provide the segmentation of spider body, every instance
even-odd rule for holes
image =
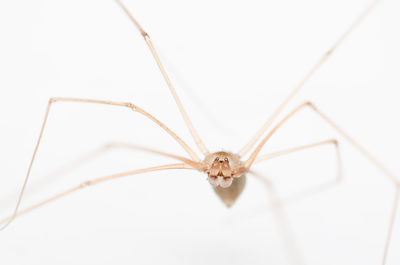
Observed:
[[[238,155],[233,154],[226,152],[220,151],[222,152],[217,152],[207,155],[201,164],[202,170],[208,174],[208,179],[211,185],[216,186],[214,187],[220,186],[223,188],[228,188],[232,183],[234,178],[238,178],[247,171],[240,159]]]
[[[208,179],[210,183],[213,187],[215,191],[227,207],[231,207],[244,189],[246,180],[245,174],[248,170],[244,167],[244,163],[240,159],[239,155],[234,154],[227,152],[221,151],[207,155],[201,163],[201,167],[204,172],[208,174]]]

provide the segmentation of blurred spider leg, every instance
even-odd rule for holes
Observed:
[[[346,133],[338,126],[324,114],[317,109],[315,105],[310,102],[305,102],[299,106],[282,119],[267,135],[261,142],[257,147],[245,164],[245,167],[250,168],[256,157],[262,148],[265,144],[278,129],[287,121],[299,111],[305,107],[309,107],[323,120],[329,124],[340,134],[354,147],[375,166],[389,179],[393,182],[398,190],[400,187],[400,183],[394,175],[387,169],[369,152]],[[387,245],[385,246],[383,262],[386,260],[387,253],[387,249],[389,248],[391,233],[391,227],[388,232],[390,232],[389,237],[387,240]],[[395,216],[395,213],[391,214]]]
[[[287,256],[289,264],[297,264],[295,265],[305,264],[303,255],[300,252],[296,242],[295,237],[286,213],[285,213],[282,201],[279,196],[277,191],[272,182],[265,177],[253,171],[249,172],[263,183],[268,192],[269,198],[271,202],[272,207],[271,208],[276,218],[276,222],[282,236],[284,245],[289,252]]]
[[[195,129],[184,108],[182,103],[177,94],[158,55],[151,40],[149,36],[133,16],[124,4],[120,0],[116,0],[116,1],[140,32],[149,48],[162,74],[162,75],[170,90],[185,122],[194,140],[201,151],[205,156],[209,154],[209,152]]]
[[[263,139],[245,163],[245,168],[250,168],[253,163],[261,150],[265,144],[280,127],[284,124],[298,112],[306,107],[308,107],[320,116],[323,120],[329,124],[343,137],[354,147],[365,157],[392,181],[396,185],[400,185],[400,183],[394,175],[388,170],[369,152],[346,133],[330,119],[316,108],[316,106],[310,102],[305,102],[296,108],[282,119]]]
[[[382,265],[385,265],[386,263],[389,249],[395,221],[399,206],[400,194],[400,186],[399,184],[396,188],[395,198],[394,199],[392,211],[390,219],[389,226],[386,238],[382,261]]]
[[[65,102],[88,103],[110,105],[129,108],[134,111],[140,113],[148,118],[154,122],[163,129],[177,141],[188,153],[194,161],[188,159],[193,167],[198,168],[200,160],[190,147],[171,130],[167,126],[145,111],[131,103],[125,103],[108,101],[87,99],[71,98],[50,98],[45,115],[40,132],[31,160],[22,188],[18,197],[17,203],[14,209],[13,217],[17,212],[20,204],[23,197],[26,186],[28,182],[31,170],[42,138],[48,118],[51,107],[53,103],[58,102]],[[0,231],[6,227],[12,222],[13,218],[10,218],[8,222],[1,226]]]
[[[351,137],[346,133],[335,123],[324,114],[320,111],[317,108],[313,103],[309,102],[307,102],[305,106],[309,106],[315,113],[332,127],[354,147],[365,157],[392,181],[396,185],[400,185],[400,183],[398,179],[380,162],[368,151]]]
[[[245,155],[256,143],[266,131],[277,117],[282,111],[289,102],[301,89],[314,74],[332,54],[352,32],[365,18],[369,13],[373,10],[380,0],[376,0],[362,13],[357,18],[343,34],[339,38],[333,45],[330,49],[326,51],[323,55],[309,71],[305,76],[278,107],[273,113],[263,126],[244,147],[237,153],[241,156]]]
[[[339,146],[338,141],[334,139],[322,141],[316,143],[300,146],[295,147],[284,150],[270,154],[259,156],[255,161],[255,163],[261,162],[267,160],[300,151],[325,145],[332,145],[335,147],[337,163],[337,171],[336,176],[334,180],[330,180],[323,183],[314,187],[296,193],[296,194],[292,195],[287,198],[283,198],[282,202],[286,203],[299,200],[313,195],[318,193],[322,191],[333,187],[341,181],[343,175],[342,166],[342,160]]]
[[[196,169],[189,165],[183,163],[179,164],[172,164],[154,167],[137,170],[125,172],[108,176],[98,178],[84,182],[79,185],[64,191],[53,196],[47,199],[33,205],[4,219],[0,220],[0,224],[7,223],[5,224],[9,223],[17,217],[25,214],[41,207],[49,203],[71,194],[77,191],[87,187],[96,185],[103,182],[108,181],[127,176],[136,175],[138,174],[150,172],[171,169]]]
[[[111,142],[103,145],[85,154],[71,162],[65,164],[54,170],[42,178],[41,178],[39,182],[35,183],[36,185],[30,187],[31,194],[38,191],[38,187],[42,188],[43,186],[51,184],[52,181],[57,179],[57,178],[67,174],[80,167],[94,160],[104,154],[113,150],[118,149],[127,149],[133,151],[142,151],[158,155],[175,159],[190,165],[192,162],[186,158],[172,154],[161,152],[156,150],[135,145],[127,143],[117,142]],[[7,205],[11,200],[11,196],[4,196],[10,199],[2,199],[0,207],[1,209],[1,205]]]

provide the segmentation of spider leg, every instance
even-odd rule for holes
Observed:
[[[12,215],[1,220],[0,219],[0,224],[8,224],[17,217],[18,217],[41,207],[49,203],[71,194],[77,191],[87,187],[96,185],[103,182],[108,181],[127,176],[135,175],[143,173],[171,169],[196,169],[187,164],[182,163],[180,164],[172,164],[153,167],[131,171],[116,174],[103,177],[97,178],[81,183],[81,184],[66,190],[55,195],[18,212],[16,212]]]
[[[51,98],[49,101],[48,106],[43,124],[44,129],[50,109],[52,103],[59,102],[69,102],[101,104],[106,105],[110,105],[128,108],[145,116],[151,120],[163,129],[177,141],[185,150],[189,154],[193,161],[197,162],[201,161],[196,154],[186,143],[164,124],[147,112],[139,107],[131,103],[118,102],[99,100],[88,99],[74,98],[64,98],[61,97],[57,98]]]
[[[306,102],[300,105],[287,115],[267,134],[256,148],[249,158],[245,163],[245,167],[249,169],[255,160],[262,148],[265,144],[279,128],[297,113],[306,107],[308,107],[322,119],[330,125],[350,143],[354,147],[366,158],[382,172],[389,179],[395,184],[396,188],[396,194],[392,213],[390,219],[388,236],[385,245],[383,257],[383,262],[386,262],[386,260],[390,243],[391,234],[393,229],[394,220],[396,215],[399,198],[400,183],[398,179],[385,167],[368,151],[345,132],[329,118],[325,114],[318,110],[314,104],[310,102]]]
[[[149,36],[129,11],[125,5],[120,0],[116,0],[117,4],[121,7],[126,14],[135,25],[142,35],[154,58],[165,81],[166,82],[175,101],[192,136],[196,144],[205,156],[209,154],[209,152],[195,129],[184,108],[183,105],[176,92],[158,55],[151,40]]]
[[[335,148],[337,159],[338,167],[338,171],[337,178],[340,179],[342,170],[342,166],[341,160],[342,162],[338,141],[335,139],[328,139],[330,140],[326,140],[310,144],[295,147],[279,151],[274,153],[263,155],[258,156],[255,161],[254,163],[258,163],[267,160],[284,155],[308,149],[318,147],[324,145],[328,145],[332,144]]]
[[[21,203],[29,178],[32,167],[45,129],[52,104],[56,102],[65,102],[86,103],[99,104],[116,106],[128,108],[145,116],[151,120],[163,129],[177,141],[188,153],[194,161],[187,158],[185,162],[190,164],[190,166],[195,168],[199,168],[199,159],[192,149],[169,128],[147,112],[131,103],[127,103],[108,101],[87,99],[73,98],[50,98],[45,115],[40,132],[28,169],[22,188],[18,197],[17,203],[14,211],[13,216],[15,216]],[[9,221],[0,227],[0,231],[6,227],[12,222],[13,218],[10,218]]]
[[[338,142],[336,139],[327,140],[305,145],[295,147],[287,149],[277,152],[260,156],[259,155],[255,161],[257,163],[274,158],[300,151],[318,147],[325,145],[333,145],[335,148],[337,160],[337,171],[336,176],[334,180],[330,180],[326,182],[315,187],[310,188],[304,191],[299,192],[294,195],[282,199],[283,203],[287,203],[292,201],[296,201],[303,198],[308,197],[315,194],[332,187],[340,182],[343,174],[342,169],[342,160]]]
[[[266,122],[263,126],[244,147],[237,153],[241,156],[245,155],[256,143],[258,141],[271,125],[272,123],[283,110],[289,102],[304,86],[314,74],[332,54],[352,32],[365,18],[369,13],[373,10],[380,0],[375,0],[363,13],[356,18],[356,19],[350,26],[339,38],[333,45],[330,49],[326,51],[298,84],[285,99],[278,107],[275,111]]]
[[[47,174],[38,181],[37,185],[30,187],[31,194],[38,191],[38,187],[42,187],[49,184],[58,177],[65,175],[97,158],[106,153],[116,149],[127,149],[133,151],[142,151],[155,154],[161,156],[167,157],[178,160],[185,163],[189,165],[192,163],[186,158],[171,154],[162,152],[152,149],[143,147],[128,143],[120,142],[110,142],[100,146],[90,151],[71,162],[65,164]],[[3,196],[9,199],[2,199],[0,209],[2,205],[7,205],[14,199],[10,199],[10,198],[15,196]]]
[[[396,219],[397,212],[398,212],[400,197],[400,186],[397,186],[396,191],[394,198],[393,206],[388,228],[385,245],[383,255],[382,261],[382,265],[385,265],[386,263],[390,245],[391,240],[393,231],[394,224]]]
[[[397,185],[400,185],[399,180],[387,169],[369,152],[362,146],[356,141],[346,133],[337,125],[324,114],[318,110],[314,104],[310,102],[305,102],[297,107],[283,118],[263,139],[253,152],[245,163],[245,167],[249,169],[254,162],[259,153],[265,144],[275,133],[282,126],[297,113],[307,107],[308,107],[332,127],[343,137],[354,147],[365,157],[380,170],[393,182]]]

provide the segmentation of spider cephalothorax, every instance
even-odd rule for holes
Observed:
[[[242,192],[245,186],[246,180],[246,176],[244,175],[247,171],[243,164],[240,160],[240,156],[226,152],[216,152],[206,156],[201,165],[202,170],[208,174],[208,179],[214,190],[224,203],[228,207],[232,206],[233,204]]]
[[[211,185],[215,187],[221,186],[223,188],[227,188],[231,186],[234,178],[238,178],[246,171],[243,165],[238,156],[227,152],[216,152],[209,155],[207,155],[202,163],[202,167],[204,171],[208,174],[208,179]]]

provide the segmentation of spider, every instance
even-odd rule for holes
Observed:
[[[346,133],[314,104],[310,102],[304,102],[294,109],[271,128],[274,122],[291,100],[297,94],[320,67],[334,52],[348,36],[374,8],[378,1],[376,1],[358,17],[331,48],[318,60],[314,66],[285,99],[260,129],[241,150],[236,153],[222,151],[210,152],[201,139],[185,110],[169,78],[148,34],[131,14],[121,1],[117,0],[117,2],[139,31],[151,52],[189,130],[196,144],[203,156],[202,158],[172,130],[145,110],[135,104],[131,103],[75,98],[66,98],[58,97],[50,99],[47,108],[40,133],[16,206],[12,215],[2,220],[2,230],[6,227],[17,217],[74,192],[97,184],[119,178],[148,172],[172,169],[183,169],[196,170],[206,174],[209,182],[217,194],[227,207],[231,207],[239,197],[245,186],[247,174],[256,174],[251,170],[254,164],[273,157],[322,145],[333,145],[339,153],[338,142],[334,139],[293,148],[269,155],[259,155],[264,146],[273,135],[288,121],[298,113],[307,108],[314,112],[317,116],[328,124],[340,134],[386,175],[397,187],[383,260],[385,264],[392,229],[400,194],[400,185],[396,177],[392,174],[363,147]],[[47,119],[53,105],[59,102],[72,102],[77,103],[111,105],[129,109],[148,118],[177,141],[186,152],[189,158],[140,147],[133,147],[144,151],[153,153],[178,160],[180,163],[165,165],[125,172],[100,178],[92,179],[23,210],[19,209],[40,144],[46,127]],[[244,158],[250,151],[252,151],[248,157]]]

